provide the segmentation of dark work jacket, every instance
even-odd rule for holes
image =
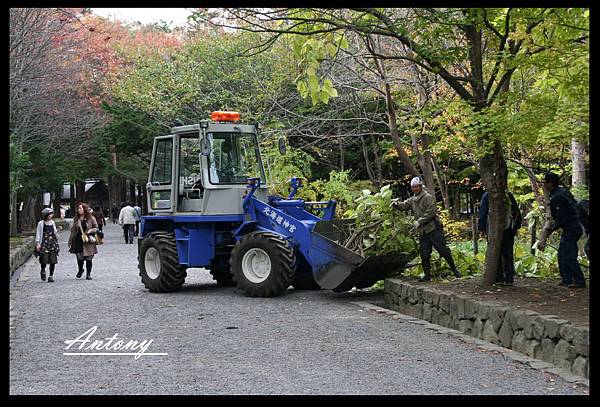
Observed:
[[[581,229],[579,222],[577,203],[570,191],[562,187],[556,187],[550,194],[550,200],[551,214],[554,221],[554,226],[551,231],[555,231],[558,229],[580,231]]]
[[[487,232],[487,224],[489,209],[489,196],[488,192],[485,192],[482,198],[480,205],[479,217],[478,222],[478,230]],[[509,198],[511,202],[511,206],[513,222],[513,232],[517,230],[521,227],[522,223],[522,216],[519,208],[514,196],[511,192],[508,192]]]

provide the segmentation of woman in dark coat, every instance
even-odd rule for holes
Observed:
[[[97,206],[94,208],[93,215],[97,222],[99,230],[102,232],[103,230],[103,226],[106,225],[105,216],[103,211],[101,207]]]
[[[86,279],[91,281],[92,262],[94,255],[98,253],[95,243],[83,243],[81,229],[86,234],[94,233],[98,227],[98,223],[94,217],[90,212],[88,205],[82,203],[77,206],[77,213],[70,231],[70,235],[68,243],[70,253],[76,254],[78,266],[77,278],[81,277],[83,273],[83,266],[84,260],[86,265]]]

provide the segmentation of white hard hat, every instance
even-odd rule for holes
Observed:
[[[418,177],[414,177],[411,181],[410,185],[412,186],[410,187],[418,185],[422,185],[422,182],[420,178]]]

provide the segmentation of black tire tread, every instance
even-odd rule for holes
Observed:
[[[139,275],[142,279],[142,282],[149,291],[159,293],[178,291],[184,283],[187,276],[186,267],[179,264],[176,243],[173,233],[162,232],[153,232],[144,238],[140,254],[144,254],[141,261],[138,261]],[[153,280],[146,275],[143,269],[143,258],[145,257],[144,246],[153,246],[158,249],[161,261],[161,271],[157,279]]]
[[[290,286],[294,278],[297,266],[294,250],[288,242],[280,236],[276,234],[267,232],[254,232],[242,237],[232,251],[230,261],[232,276],[237,288],[243,291],[248,295],[252,297],[272,297],[280,295]],[[265,242],[271,246],[275,254],[272,259],[272,274],[262,284],[254,284],[248,281],[243,275],[241,268],[241,262],[243,255],[242,251],[247,247],[251,248],[258,242]]]

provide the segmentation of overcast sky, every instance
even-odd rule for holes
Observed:
[[[187,22],[187,16],[191,14],[191,9],[181,8],[91,8],[92,12],[106,18],[119,20],[125,22],[132,22],[139,21],[145,24],[154,22],[158,22],[161,20],[171,23],[171,28],[178,26],[184,26]]]

